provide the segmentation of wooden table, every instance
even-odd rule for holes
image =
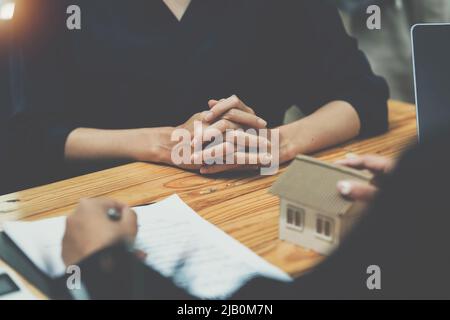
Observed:
[[[208,177],[170,167],[144,163],[133,163],[127,165],[11,194],[0,196],[0,224],[9,220],[35,220],[68,214],[72,211],[80,198],[87,197],[109,197],[133,206],[161,200],[176,193],[201,216],[217,226],[264,258],[292,275],[298,275],[314,266],[321,258],[318,254],[279,240],[278,233],[279,199],[268,193],[268,189],[287,166],[282,167],[278,175],[265,177],[254,174],[224,175]],[[326,161],[332,161],[343,157],[348,153],[355,153],[359,154],[374,153],[386,156],[395,157],[416,140],[415,109],[413,105],[392,101],[389,108],[390,128],[388,133],[374,138],[363,140],[356,140],[316,154],[317,157]]]

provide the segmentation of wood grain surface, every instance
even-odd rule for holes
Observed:
[[[190,206],[203,217],[220,228],[270,262],[293,275],[302,274],[321,260],[320,256],[313,252],[279,240],[278,231],[279,199],[267,192],[269,188],[286,167],[281,168],[278,175],[265,177],[250,173],[228,174],[209,177],[171,167],[144,163],[133,163],[123,166],[11,194],[0,196],[0,226],[4,221],[19,220],[34,220],[69,214],[81,197],[109,197],[133,206],[161,200],[175,192]],[[415,109],[413,105],[392,101],[389,105],[390,129],[388,133],[374,138],[353,141],[313,155],[326,161],[333,161],[343,157],[348,153],[364,154],[371,153],[393,157],[397,157],[410,145],[416,142],[416,130]]]

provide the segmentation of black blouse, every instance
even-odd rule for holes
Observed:
[[[362,124],[361,134],[366,136],[380,133],[387,129],[387,108],[388,90],[384,80],[374,75],[364,54],[358,50],[356,41],[346,34],[337,10],[322,0],[193,0],[180,23],[161,0],[43,0],[34,8],[33,21],[28,24],[31,33],[17,27],[22,71],[16,90],[20,94],[15,107],[17,111],[10,122],[11,152],[19,158],[34,153],[34,163],[44,163],[46,173],[50,178],[52,169],[64,165],[64,144],[69,133],[78,126],[115,129],[180,125],[193,114],[207,109],[207,101],[212,98],[219,99],[236,94],[272,126],[280,125],[287,108],[296,104],[308,115],[330,101],[343,100],[351,103],[358,113]],[[82,29],[70,31],[66,26],[68,4],[78,4],[82,12]],[[29,1],[21,1],[17,9],[17,15],[30,9]]]

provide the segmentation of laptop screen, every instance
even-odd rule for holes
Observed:
[[[427,25],[418,25],[414,26],[412,32],[414,59],[416,94],[416,101],[418,113],[418,119],[419,141],[427,140],[436,131],[445,126],[450,125],[450,24],[443,25],[433,24]]]

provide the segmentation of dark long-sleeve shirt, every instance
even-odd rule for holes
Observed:
[[[384,80],[374,75],[364,54],[358,50],[356,41],[347,35],[336,9],[325,1],[307,0],[193,0],[180,23],[162,1],[134,0],[125,2],[121,0],[43,0],[33,6],[27,1],[19,1],[17,11],[18,18],[33,7],[32,21],[16,29],[22,70],[18,87],[17,111],[10,123],[10,132],[13,145],[10,151],[17,159],[33,157],[33,163],[46,166],[40,172],[51,178],[57,178],[59,173],[64,171],[64,147],[68,134],[77,127],[115,129],[180,125],[195,113],[207,109],[207,101],[212,98],[219,99],[236,94],[272,126],[281,125],[285,110],[295,104],[309,115],[328,102],[339,100],[347,101],[356,109],[361,121],[361,135],[366,136],[380,133],[387,129],[387,106],[388,90]],[[68,30],[66,24],[66,7],[77,3],[81,9],[81,30]]]
[[[336,251],[310,273],[288,284],[260,278],[253,280],[236,293],[233,298],[238,299],[394,299],[450,299],[450,254],[448,249],[450,217],[448,206],[448,182],[450,178],[450,151],[445,147],[450,137],[449,129],[438,135],[428,143],[412,150],[401,160],[394,174],[385,180],[382,186],[380,195],[359,223]],[[104,250],[92,256],[81,263],[85,284],[92,298],[157,299],[187,299],[192,297],[155,272],[147,268],[132,255],[123,250],[119,245]],[[370,265],[379,267],[380,290],[370,290],[370,285],[375,283],[370,277],[374,271],[369,269]],[[115,261],[107,271],[102,266],[104,261]]]

